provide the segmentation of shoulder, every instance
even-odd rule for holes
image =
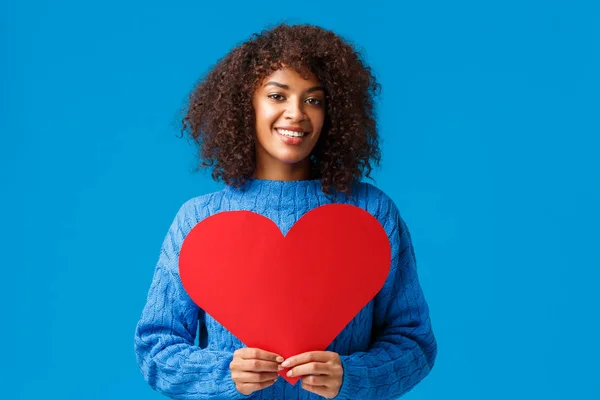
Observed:
[[[412,241],[409,230],[403,218],[399,209],[393,199],[381,189],[369,183],[361,182],[353,190],[356,194],[356,205],[363,208],[374,216],[380,223],[385,230],[389,237],[393,248],[397,250],[408,247],[412,247]]]
[[[223,190],[204,194],[190,198],[182,203],[176,213],[174,222],[185,231],[185,228],[191,229],[195,225],[202,220],[219,211],[222,203],[223,195]]]
[[[385,222],[392,223],[398,221],[400,218],[400,212],[394,200],[385,192],[383,190],[372,184],[367,182],[358,182],[353,188],[352,192],[355,204],[369,212],[382,223]]]

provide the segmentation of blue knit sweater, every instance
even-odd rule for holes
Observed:
[[[178,270],[178,256],[183,240],[193,227],[204,218],[223,211],[244,210],[256,212],[273,220],[284,234],[307,212],[316,207],[333,202],[351,204],[367,210],[382,224],[391,241],[392,259],[390,273],[382,289],[341,332],[326,350],[337,352],[340,356],[343,368],[343,381],[337,399],[394,399],[409,391],[431,371],[437,354],[437,345],[430,322],[429,309],[419,282],[410,234],[393,201],[373,185],[362,182],[354,185],[351,200],[342,194],[335,199],[325,196],[320,189],[321,182],[317,180],[295,181],[290,182],[253,179],[240,189],[229,186],[220,191],[193,198],[184,203],[178,211],[162,245],[145,306],[136,328],[134,346],[138,364],[145,379],[154,390],[176,399],[317,399],[322,397],[302,389],[300,382],[293,386],[281,378],[272,386],[247,396],[237,392],[229,367],[235,350],[245,345],[195,304],[183,289]]]

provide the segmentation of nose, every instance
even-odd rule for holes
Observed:
[[[286,119],[290,119],[294,121],[300,121],[305,119],[306,117],[303,110],[303,103],[298,101],[290,101],[289,103],[288,101],[288,106],[286,109],[285,115]]]

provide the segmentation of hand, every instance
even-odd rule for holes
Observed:
[[[277,381],[278,375],[278,367],[284,359],[279,355],[255,348],[242,348],[235,351],[233,359],[230,365],[231,375],[238,391],[244,395],[248,395],[254,392],[268,387],[272,385]]]
[[[283,368],[291,367],[287,374],[289,376],[302,376],[302,388],[306,390],[327,398],[333,398],[337,396],[341,387],[343,378],[343,369],[339,355],[335,352],[323,351],[315,351],[300,354],[289,358],[281,364]]]

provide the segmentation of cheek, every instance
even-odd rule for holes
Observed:
[[[269,129],[272,124],[278,119],[279,112],[276,108],[271,106],[259,103],[255,109],[257,126],[263,129]]]
[[[324,124],[325,114],[324,110],[322,111],[316,111],[312,116],[311,114],[311,118],[313,125],[314,129],[319,131],[320,132]]]

